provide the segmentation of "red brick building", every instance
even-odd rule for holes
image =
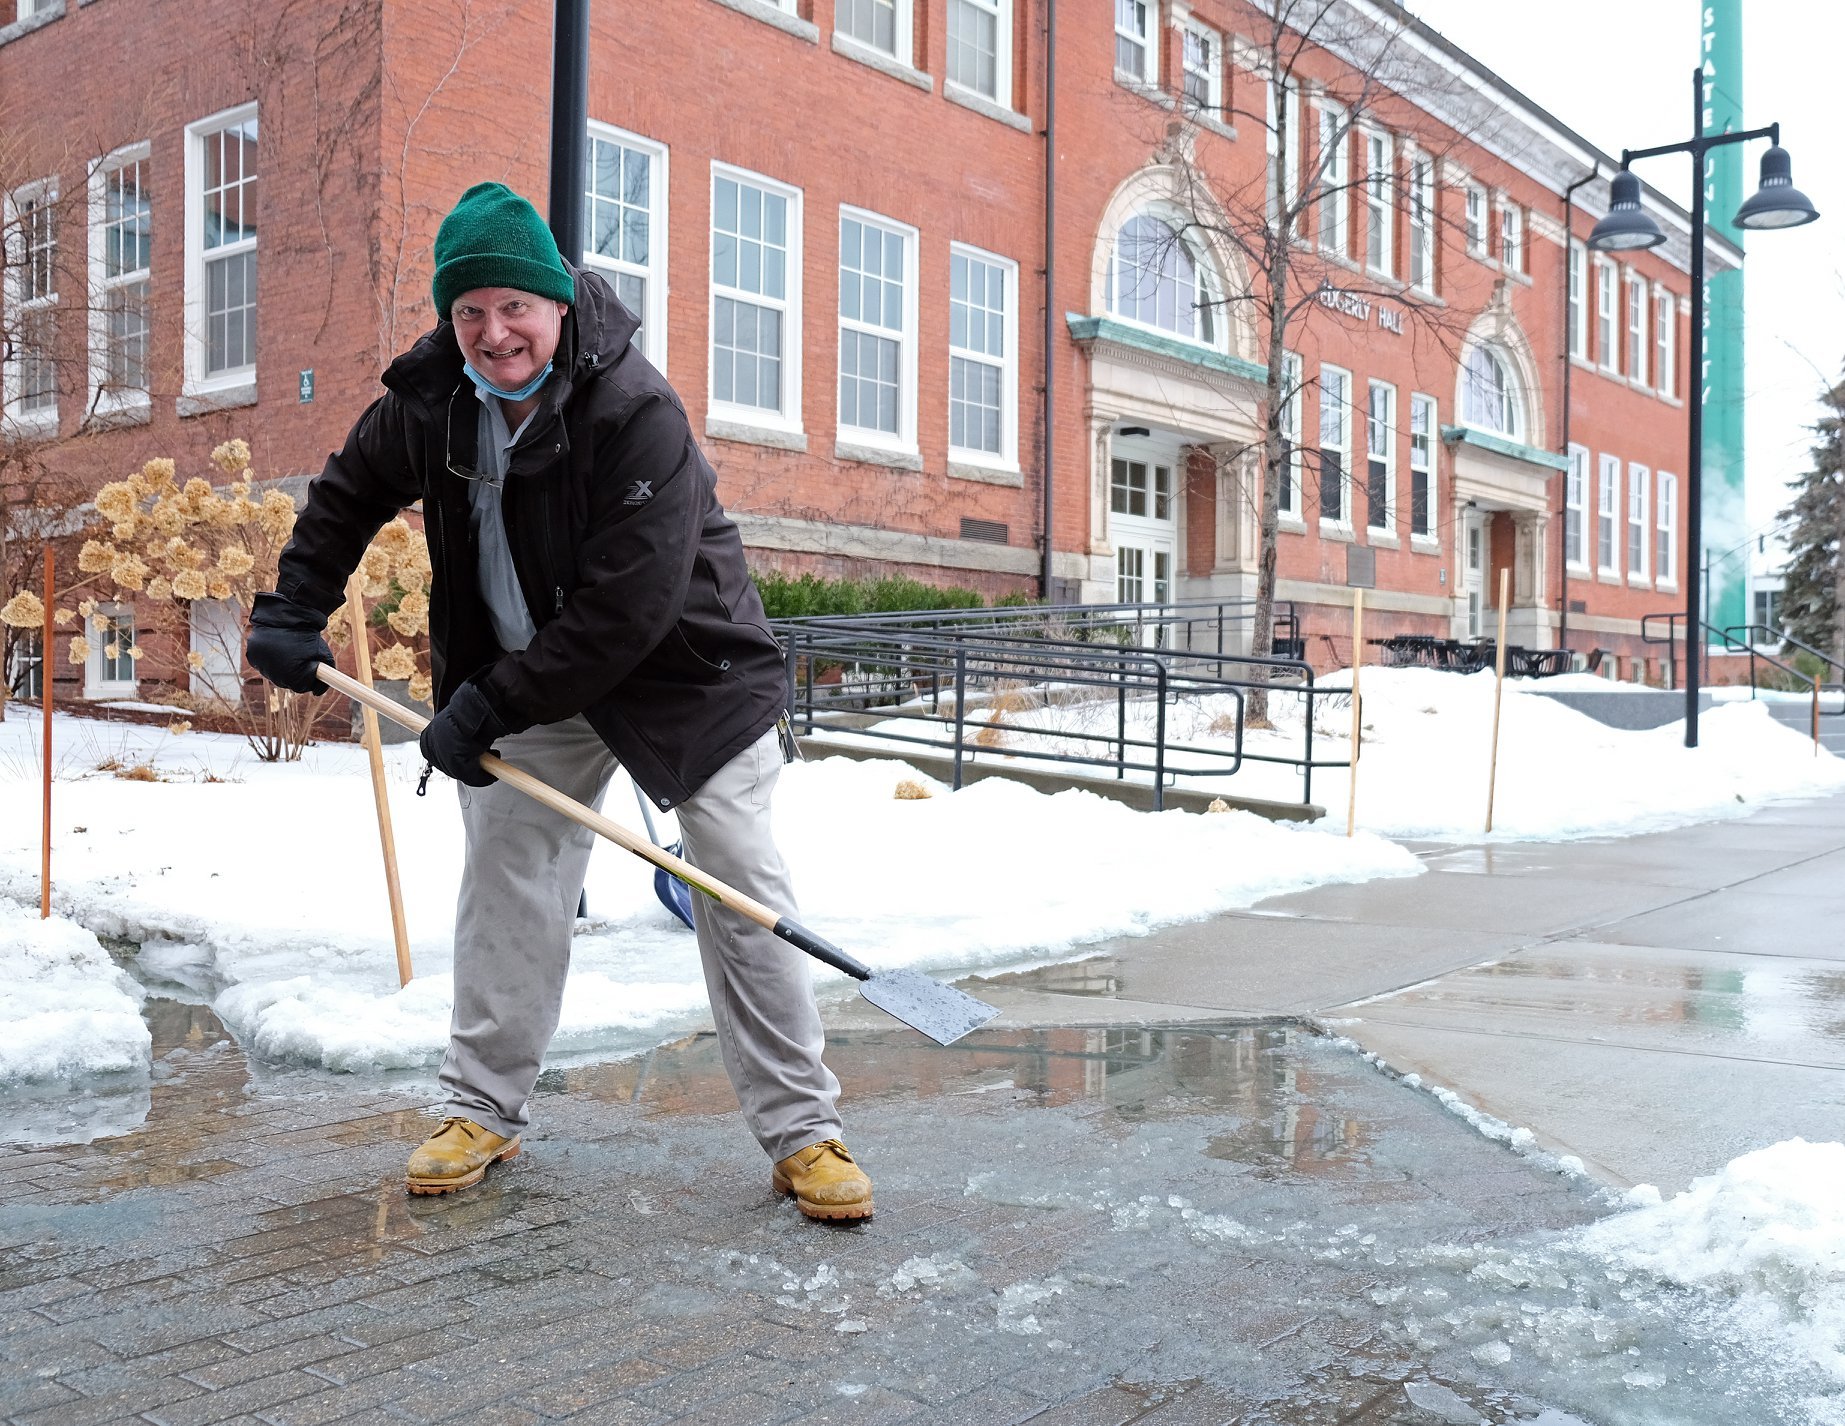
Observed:
[[[1261,10],[1234,0],[1103,0],[1055,7],[1055,178],[1047,185],[1048,0],[664,0],[592,7],[588,264],[606,273],[643,319],[642,346],[681,392],[758,567],[912,574],[987,591],[1038,590],[1047,563],[1058,600],[1249,599],[1255,590],[1268,329],[1258,231],[1276,204],[1298,203],[1288,295],[1308,298],[1287,329],[1289,479],[1279,494],[1278,595],[1296,602],[1315,662],[1346,656],[1352,587],[1367,588],[1368,632],[1490,633],[1501,569],[1511,570],[1509,633],[1520,644],[1606,649],[1624,674],[1659,676],[1661,647],[1640,642],[1640,618],[1682,603],[1689,220],[1649,193],[1668,245],[1608,262],[1580,246],[1607,199],[1603,182],[1583,187],[1566,243],[1561,193],[1608,156],[1399,10],[1370,0],[1326,0],[1325,49],[1269,35]],[[311,474],[373,394],[381,366],[431,324],[428,250],[440,217],[469,183],[500,178],[545,204],[551,6],[538,0],[224,0],[205,15],[174,0],[0,0],[0,167],[10,248],[0,306],[11,347],[0,373],[0,438],[9,457],[100,481],[161,453],[194,467],[228,435],[249,438],[263,473]],[[93,696],[133,685],[124,666],[85,671]],[[1741,255],[1713,237],[1718,268]]]

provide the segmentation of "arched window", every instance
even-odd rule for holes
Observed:
[[[1462,376],[1461,409],[1463,424],[1516,440],[1523,435],[1522,401],[1512,366],[1501,354],[1489,346],[1477,345],[1466,356]]]
[[[1125,319],[1215,347],[1218,327],[1213,308],[1214,294],[1206,266],[1199,261],[1183,238],[1167,222],[1144,213],[1130,218],[1119,230],[1108,271],[1107,303],[1109,311]]]

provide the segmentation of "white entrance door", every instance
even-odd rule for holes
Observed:
[[[1477,638],[1482,636],[1485,626],[1485,609],[1486,517],[1478,509],[1465,512],[1463,523],[1462,596],[1464,606],[1465,638]]]
[[[1141,443],[1117,440],[1111,453],[1110,538],[1116,550],[1118,603],[1166,605],[1173,601],[1176,566],[1176,457]],[[1147,642],[1163,642],[1164,627],[1156,620],[1146,631]]]
[[[191,691],[198,696],[235,704],[241,696],[240,660],[243,641],[242,611],[235,599],[221,601],[199,600],[192,603],[190,611],[190,651],[200,656],[201,662],[191,672]]]

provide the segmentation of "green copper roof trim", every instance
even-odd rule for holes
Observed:
[[[1267,383],[1267,368],[1261,365],[1178,339],[1167,337],[1105,317],[1087,316],[1066,312],[1066,319],[1073,341],[1084,343],[1102,340],[1256,383]]]
[[[1566,457],[1542,450],[1471,427],[1456,425],[1443,425],[1441,429],[1441,438],[1446,443],[1465,443],[1513,459],[1561,471],[1569,469]]]

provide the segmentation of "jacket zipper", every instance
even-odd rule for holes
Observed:
[[[553,618],[562,614],[564,605],[564,590],[561,583],[557,583],[558,571],[553,538],[551,511],[551,496],[549,486],[542,487],[541,513],[543,525],[546,572],[553,580],[554,607]]]

